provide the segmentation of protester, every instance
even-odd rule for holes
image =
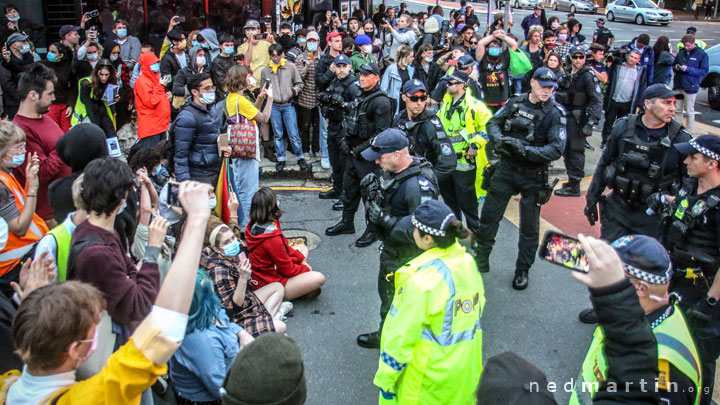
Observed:
[[[3,9],[5,18],[4,20],[0,22],[0,44],[5,42],[13,33],[25,33],[33,43],[38,43],[44,39],[46,34],[47,28],[41,24],[35,22],[28,18],[20,16],[19,9],[15,4],[6,4]]]
[[[141,44],[138,38],[128,34],[129,25],[127,21],[118,18],[113,24],[113,32],[116,37],[115,42],[117,42],[121,48],[120,53],[120,57],[127,65],[128,69],[132,70],[137,62],[140,55]]]
[[[432,45],[428,44],[424,44],[419,46],[415,54],[415,57],[413,65],[414,69],[414,78],[420,80],[425,85],[426,89],[433,89],[438,83],[443,76],[443,72],[439,65],[433,60],[434,51]]]
[[[42,62],[54,72],[57,79],[54,86],[55,98],[50,107],[48,115],[51,119],[57,123],[64,133],[70,130],[73,107],[77,99],[78,85],[78,81],[71,68],[73,50],[59,42],[54,42],[48,48],[47,61]]]
[[[297,112],[300,136],[303,149],[303,153],[310,153],[315,156],[327,156],[327,151],[323,151],[320,141],[320,115],[318,105],[315,75],[316,68],[320,59],[320,52],[318,51],[319,37],[316,32],[308,32],[306,39],[306,50],[296,58],[298,68],[303,80],[303,87],[297,98]]]
[[[415,68],[412,64],[415,57],[411,46],[400,46],[396,52],[396,62],[387,67],[383,75],[380,85],[380,89],[386,93],[389,98],[394,100],[394,107],[393,116],[401,110],[405,109],[404,103],[400,96],[402,87],[406,82],[415,77]]]
[[[227,72],[232,66],[236,65],[235,57],[235,50],[234,39],[232,35],[224,34],[219,38],[220,46],[222,47],[222,51],[217,57],[213,59],[210,73],[212,77],[213,83],[219,84],[224,82]],[[192,49],[190,52],[190,64],[193,65],[193,60]],[[223,92],[221,98],[224,98],[224,92]]]
[[[131,149],[128,159],[139,149],[154,147],[158,143],[165,138],[170,122],[170,108],[169,97],[165,92],[165,86],[169,83],[170,77],[159,78],[160,62],[153,52],[149,52],[139,56],[139,63],[142,73],[136,81],[134,86],[135,104],[138,117],[138,141]]]
[[[183,104],[187,101],[192,98],[189,90],[187,86],[192,76],[202,73],[211,73],[210,69],[206,50],[200,47],[193,47],[188,51],[189,59],[189,63],[177,73],[173,81],[172,89],[173,99]],[[225,92],[218,88],[217,94],[222,94],[224,99]],[[217,86],[223,82],[212,81]]]
[[[482,87],[484,95],[484,100],[487,106],[494,112],[507,102],[512,93],[510,78],[510,52],[515,52],[518,48],[518,44],[501,30],[496,30],[492,35],[488,35],[479,42],[475,55],[479,62],[478,75],[478,82]]]
[[[568,21],[569,36],[567,41],[574,46],[579,45],[584,43],[586,39],[584,35],[580,34],[582,28],[582,24],[576,19],[573,18]]]
[[[397,20],[397,31],[394,27],[394,23],[392,23],[392,17],[389,16],[385,24],[377,24],[382,27],[384,32],[384,37],[382,38],[386,45],[383,49],[383,58],[388,60],[390,63],[397,62],[397,51],[401,46],[406,45],[412,49],[413,45],[417,42],[417,35],[408,28],[412,22],[408,15],[402,15]],[[395,10],[391,8],[390,10]]]
[[[645,90],[647,81],[646,76],[649,72],[642,66],[639,63],[641,56],[641,52],[637,50],[632,50],[627,54],[625,62],[613,64],[609,74],[609,83],[604,98],[604,102],[605,120],[602,131],[602,146],[606,145],[607,139],[616,120],[625,116],[636,113],[642,103],[641,97]]]
[[[90,122],[97,125],[102,128],[108,138],[116,137],[116,116],[111,106],[120,100],[120,94],[110,91],[111,100],[108,100],[107,90],[110,85],[111,89],[117,86],[117,75],[114,67],[108,59],[101,59],[92,71],[91,77],[80,80],[80,86],[78,100],[75,105],[72,123],[75,124],[82,122]]]
[[[7,95],[4,99],[4,113],[11,120],[19,108],[20,100],[17,96],[15,90],[18,86],[20,74],[24,72],[30,64],[34,63],[34,59],[30,52],[30,46],[27,40],[28,36],[20,33],[16,33],[9,36],[3,48],[3,53],[2,66],[9,71],[9,76],[3,88],[6,89]]]
[[[682,119],[683,111],[687,115],[687,119],[685,127],[689,133],[692,133],[695,120],[695,101],[700,87],[700,83],[709,71],[709,58],[707,54],[704,50],[697,46],[695,38],[692,34],[687,34],[680,40],[685,46],[679,51],[675,60],[674,69],[675,73],[673,85],[673,89],[678,90],[685,97],[677,102],[677,107],[676,120],[682,123]]]

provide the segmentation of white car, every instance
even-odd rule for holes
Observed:
[[[633,21],[637,24],[641,25],[643,24],[658,23],[664,26],[668,25],[672,21],[674,17],[671,11],[659,8],[656,3],[650,0],[617,0],[607,5],[606,10],[606,17],[608,21]]]
[[[521,8],[532,8],[536,6],[540,6],[542,2],[542,0],[510,0],[511,6],[518,9]],[[500,2],[501,8],[505,6],[505,1],[501,0]]]

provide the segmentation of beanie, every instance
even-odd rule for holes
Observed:
[[[360,46],[369,45],[372,43],[370,37],[364,34],[359,34],[355,39],[354,44]]]
[[[225,405],[297,405],[304,404],[306,400],[306,382],[304,374],[304,366],[300,350],[295,341],[285,335],[274,333],[265,333],[240,350],[228,372],[223,385],[224,394],[221,401]]]
[[[71,167],[72,172],[77,172],[82,171],[92,160],[108,155],[108,148],[105,133],[100,127],[95,124],[89,123],[82,123],[74,126],[57,141],[56,148],[58,154],[63,163]]]
[[[436,18],[429,18],[425,21],[424,28],[424,32],[427,34],[433,34],[438,32],[439,30],[439,24]]]

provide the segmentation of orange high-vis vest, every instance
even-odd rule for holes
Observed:
[[[0,252],[0,277],[9,272],[32,248],[49,230],[44,220],[34,213],[33,218],[27,232],[24,236],[19,236],[9,232],[6,246]],[[26,196],[24,189],[12,175],[0,169],[0,180],[13,194],[17,208],[21,213],[24,207]]]

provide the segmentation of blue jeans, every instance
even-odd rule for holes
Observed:
[[[328,129],[328,122],[326,118],[322,116],[320,111],[320,107],[318,107],[319,121],[319,132],[320,136],[319,140],[320,154],[322,158],[327,159],[329,155],[328,154],[328,145],[327,141]]]
[[[252,198],[255,193],[258,189],[259,183],[259,162],[254,159],[232,159],[233,187],[239,201],[238,216],[238,223],[243,232],[249,221],[249,215]]]
[[[283,121],[287,129],[291,148],[297,159],[304,159],[301,141],[298,131],[296,111],[293,105],[289,103],[282,105],[272,104],[271,120],[277,157],[278,162],[288,160],[285,153],[284,140]]]

